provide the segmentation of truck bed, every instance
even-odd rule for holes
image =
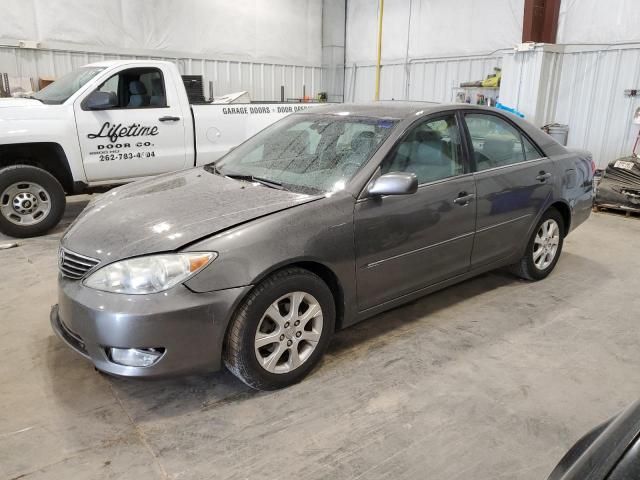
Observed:
[[[197,155],[197,164],[202,165],[216,160],[226,154],[229,150],[273,123],[289,114],[322,105],[321,103],[280,103],[215,104],[195,104],[191,105],[194,118],[195,130],[195,140]]]

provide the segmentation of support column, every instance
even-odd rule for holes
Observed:
[[[346,3],[346,0],[323,0],[322,8],[322,83],[324,91],[327,93],[327,100],[330,102],[344,102],[345,54]]]
[[[504,55],[502,63],[502,79],[500,91],[500,102],[509,107],[514,108],[525,115],[525,118],[537,126],[542,126],[555,121],[557,96],[562,66],[563,47],[559,45],[545,44],[535,44],[532,50],[524,51],[514,51]]]
[[[561,0],[525,0],[523,23],[523,42],[556,43],[560,5]]]

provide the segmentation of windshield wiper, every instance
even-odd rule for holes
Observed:
[[[284,188],[282,184],[276,181],[255,176],[251,175],[241,174],[235,174],[231,173],[229,174],[221,174],[227,177],[237,180],[259,183],[265,186],[276,189],[283,190]]]
[[[28,95],[21,98],[31,99],[34,99],[41,102],[42,103],[44,103],[44,101],[39,98],[38,98],[33,95]]]
[[[214,163],[207,164],[203,166],[204,169],[214,174],[223,176],[222,172],[220,171],[214,161]]]

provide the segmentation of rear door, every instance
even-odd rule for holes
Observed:
[[[381,164],[381,174],[397,171],[416,173],[420,185],[417,192],[411,195],[362,198],[356,204],[354,216],[357,270],[357,285],[359,310],[367,309],[465,272],[469,270],[475,220],[475,184],[464,153],[457,116],[453,113],[429,118],[420,122],[403,136]]]
[[[552,192],[553,178],[553,168],[551,160],[545,157],[540,149],[516,126],[500,113],[469,111],[464,114],[468,135],[475,165],[475,172],[477,203],[477,224],[472,256],[472,267],[479,267],[513,255],[527,240],[531,226],[545,206]]]
[[[85,173],[90,182],[149,176],[184,168],[187,160],[187,144],[185,122],[190,121],[189,112],[182,112],[176,88],[165,80],[171,73],[158,66],[150,67],[137,66],[133,68],[123,68],[100,84],[95,90],[113,93],[117,99],[117,107],[104,110],[88,110],[83,101],[91,92],[76,101],[74,108]]]

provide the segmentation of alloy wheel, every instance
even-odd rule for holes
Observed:
[[[540,270],[544,270],[548,268],[555,259],[560,241],[560,229],[558,223],[553,219],[547,219],[541,224],[534,240],[533,249],[533,262],[536,268]]]
[[[287,294],[279,298],[270,305],[259,322],[255,337],[255,353],[259,363],[267,372],[279,374],[291,372],[307,361],[316,348],[321,337],[323,325],[323,314],[321,306],[315,297],[307,292],[296,291]]]

